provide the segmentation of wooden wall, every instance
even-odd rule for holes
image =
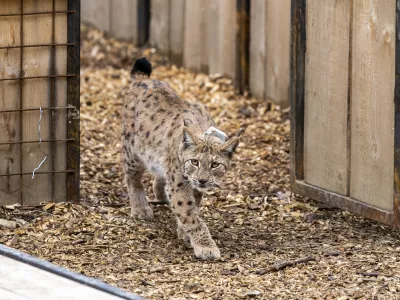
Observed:
[[[65,171],[67,167],[66,143],[67,133],[67,110],[54,111],[54,115],[48,108],[53,106],[58,107],[67,107],[67,77],[51,78],[46,76],[65,75],[67,71],[67,45],[54,47],[54,57],[52,47],[48,46],[33,46],[47,44],[67,44],[67,13],[56,14],[54,18],[54,26],[52,14],[45,14],[23,15],[22,38],[20,33],[21,23],[20,16],[0,17],[0,47],[14,46],[14,48],[0,49],[0,80],[0,111],[0,167],[0,175],[11,175],[9,176],[0,176],[0,205],[19,203],[26,205],[38,204],[42,202],[67,201],[66,173],[51,174],[52,170],[57,171]],[[34,12],[67,11],[67,0],[56,0],[53,8],[53,0],[24,0],[23,12]],[[4,0],[0,6],[0,14],[21,13],[20,1]],[[43,142],[39,146],[39,130],[38,125],[40,114],[39,107],[43,108],[43,117],[41,121],[41,132],[40,136]],[[32,180],[32,172],[47,155],[47,159]],[[24,77],[35,77],[36,75],[42,78],[15,80],[3,80]],[[53,144],[48,141],[60,139],[64,140]],[[20,49],[20,45],[28,45],[32,47]],[[27,111],[3,112],[20,109]],[[55,34],[52,40],[52,34],[53,26]]]
[[[82,20],[92,24],[115,37],[123,39],[130,40],[135,44],[142,43],[140,37],[140,33],[138,29],[139,16],[138,13],[138,5],[140,0],[85,0],[81,2],[81,6]],[[159,1],[161,5],[163,1]]]
[[[354,1],[340,0],[307,0],[306,21],[305,91],[304,100],[304,182],[350,198],[385,211],[393,211],[394,153],[394,110],[396,15],[395,1],[389,0]]]
[[[228,76],[236,82],[239,70],[237,47],[237,0],[150,0],[150,14],[151,12],[149,41],[150,45],[156,48],[162,53],[170,57],[172,62],[197,72],[218,73]],[[250,91],[257,99],[270,99],[283,106],[288,106],[289,88],[290,42],[290,0],[250,0],[250,54],[248,82]],[[131,40],[138,45],[135,27],[137,14],[131,6],[137,6],[137,1],[123,0],[84,0],[82,4],[82,20],[91,23],[114,36]]]
[[[249,80],[250,90],[256,98],[261,98],[270,99],[284,107],[288,105],[289,89],[290,45],[290,22],[291,0],[251,0],[250,35],[250,76]]]
[[[185,67],[197,72],[218,73],[228,76],[235,80],[236,72],[236,2],[229,0],[212,1],[210,0],[151,0],[150,45],[154,46],[162,53],[171,56],[174,62],[182,64]]]

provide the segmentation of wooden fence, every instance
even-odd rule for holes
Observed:
[[[289,86],[290,42],[290,0],[181,0],[84,0],[82,4],[82,21],[91,23],[115,37],[127,39],[140,46],[145,42],[148,34],[150,45],[154,46],[162,53],[169,56],[172,62],[198,72],[213,73],[228,75],[241,90],[246,85],[254,96],[260,99],[270,99],[283,106],[288,106]],[[149,29],[145,25],[148,6],[150,10]]]
[[[41,202],[66,201],[79,201],[79,65],[80,9],[79,0],[38,0],[26,1],[2,0],[0,7],[0,205],[14,204],[35,205]]]
[[[293,13],[292,26],[293,38],[292,93],[291,97],[292,119],[292,176],[294,192],[327,202],[337,206],[392,225],[400,227],[400,54],[399,20],[400,16],[400,1],[384,0],[373,0],[369,1],[293,0]]]

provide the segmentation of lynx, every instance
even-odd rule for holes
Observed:
[[[131,207],[131,216],[140,219],[153,220],[153,212],[148,203],[142,183],[142,176],[146,168],[154,177],[153,190],[158,201],[169,203],[177,221],[177,235],[194,249],[195,256],[202,259],[216,259],[220,257],[220,252],[205,223],[199,216],[199,208],[203,193],[211,189],[219,188],[221,180],[229,169],[232,156],[239,144],[239,137],[244,129],[240,129],[234,137],[227,141],[225,133],[217,129],[210,115],[202,104],[183,101],[167,83],[156,80],[150,79],[152,68],[151,63],[144,57],[135,62],[131,71],[132,83],[124,102],[123,137],[123,152],[125,176]]]

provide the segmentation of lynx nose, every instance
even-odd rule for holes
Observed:
[[[204,185],[209,181],[206,179],[199,179],[199,183],[202,185]]]

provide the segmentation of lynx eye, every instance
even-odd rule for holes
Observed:
[[[198,167],[199,165],[199,161],[196,159],[191,159],[190,162],[192,165]]]
[[[212,162],[211,164],[211,168],[218,168],[221,164],[217,162]]]

